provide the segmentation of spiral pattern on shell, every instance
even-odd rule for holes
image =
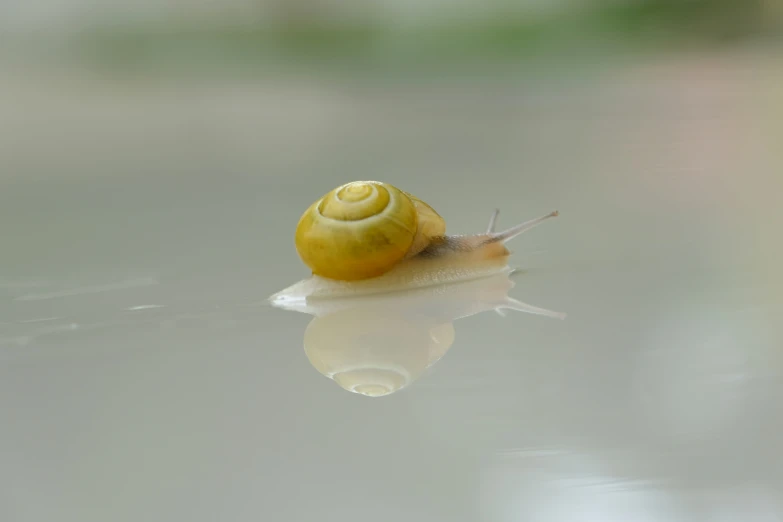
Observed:
[[[417,206],[405,193],[388,184],[374,181],[358,181],[345,184],[331,191],[310,206],[301,217],[297,227],[295,239],[297,250],[301,258],[314,274],[332,279],[350,281],[370,278],[382,275],[407,256],[417,236],[419,221]]]

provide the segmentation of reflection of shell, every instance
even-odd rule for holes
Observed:
[[[417,379],[431,363],[439,359],[450,347],[454,340],[454,329],[451,323],[439,324],[425,320],[411,320],[403,316],[388,316],[371,309],[356,308],[343,310],[327,316],[314,318],[307,327],[304,336],[305,353],[313,366],[322,374],[332,379],[346,390],[369,396],[381,396],[395,392]]]
[[[439,360],[451,346],[455,337],[452,321],[490,310],[510,309],[562,319],[566,315],[530,306],[511,298],[507,294],[514,284],[506,272],[494,276],[467,282],[378,296],[292,301],[271,301],[276,306],[315,315],[304,334],[305,352],[312,365],[321,373],[348,391],[374,397],[391,394],[407,386],[420,377],[426,369]]]

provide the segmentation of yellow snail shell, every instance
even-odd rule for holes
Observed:
[[[301,260],[312,270],[312,276],[273,295],[270,299],[300,299],[371,294],[465,281],[496,274],[506,269],[509,252],[504,243],[547,219],[558,215],[557,211],[499,232],[494,231],[498,210],[494,213],[485,232],[473,235],[451,236],[445,234],[446,227],[443,218],[425,202],[389,184],[375,181],[356,181],[337,187],[313,203],[300,218],[295,235],[296,248]]]
[[[384,274],[405,258],[414,256],[426,248],[433,238],[445,235],[445,221],[427,204],[389,184],[369,181],[349,183],[336,188],[311,205],[303,214],[297,226],[295,240],[297,251],[304,263],[309,266],[314,274],[330,279],[348,281],[368,279]]]

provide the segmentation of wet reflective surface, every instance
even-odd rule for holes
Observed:
[[[532,80],[523,75],[498,83],[475,78],[429,83],[316,82],[310,77],[182,84],[150,81],[131,85],[89,76],[2,75],[0,230],[4,243],[0,279],[0,519],[13,521],[296,520],[558,521],[562,520],[771,521],[783,518],[783,343],[782,208],[781,93],[783,70],[779,54],[751,51],[652,59],[585,77],[566,73]],[[351,179],[385,179],[423,199],[445,216],[450,234],[481,232],[492,209],[501,208],[501,223],[511,225],[558,208],[561,217],[514,240],[511,263],[520,272],[433,291],[281,309],[266,297],[308,275],[292,247],[295,222],[315,197]],[[508,303],[525,311],[491,312]]]

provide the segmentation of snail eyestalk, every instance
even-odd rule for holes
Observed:
[[[498,216],[499,216],[499,209],[495,209],[495,210],[492,215],[487,229],[487,234],[491,234],[495,232],[495,228]]]
[[[495,233],[490,233],[491,240],[494,241],[506,242],[538,225],[549,218],[556,217],[559,215],[559,211],[554,211],[542,217],[533,219],[510,228],[501,232]]]

